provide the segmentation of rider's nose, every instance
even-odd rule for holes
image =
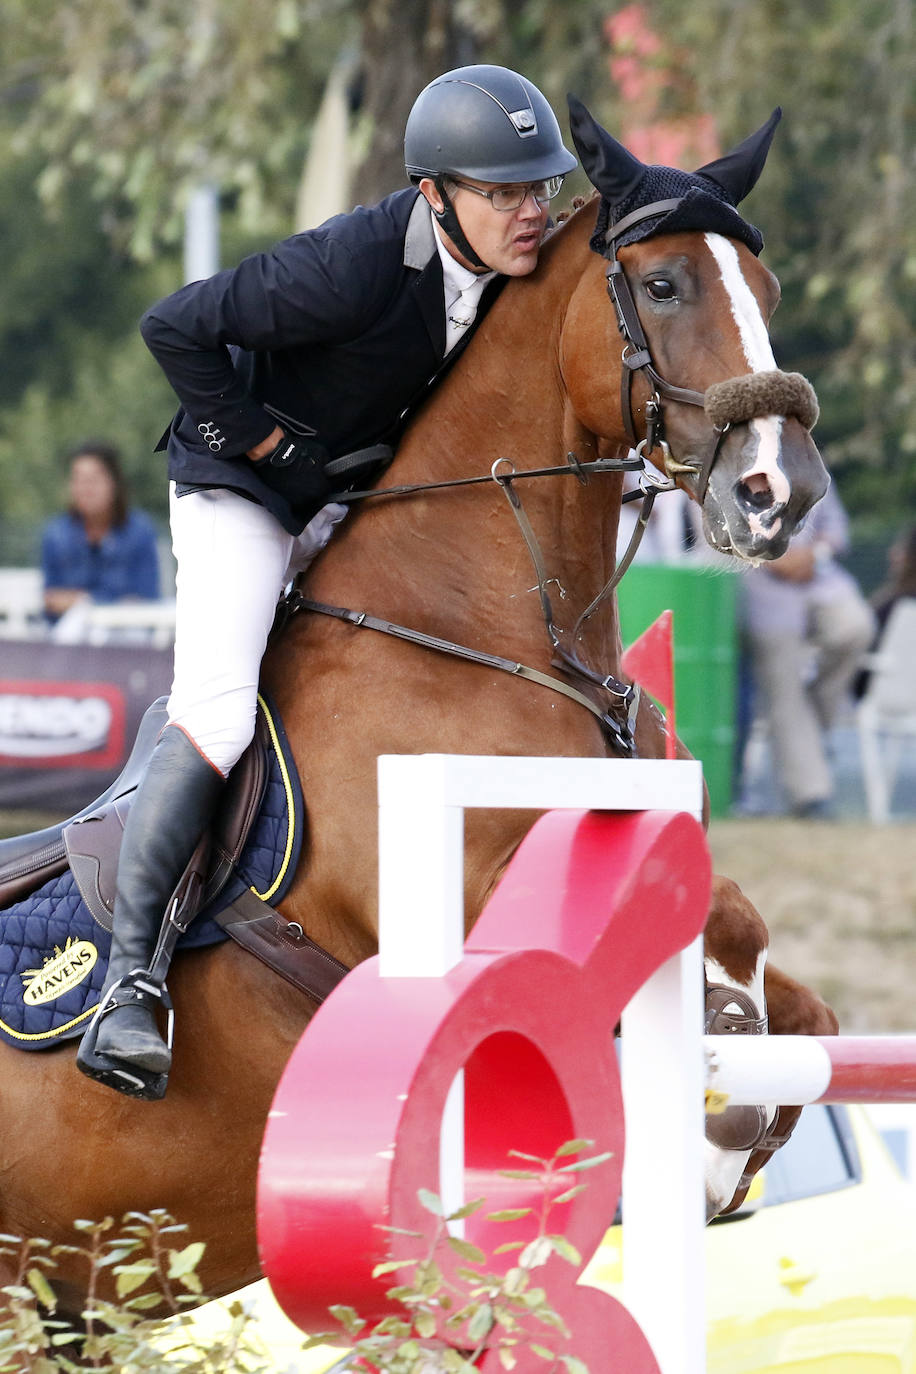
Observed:
[[[516,213],[520,216],[528,219],[539,218],[542,216],[545,208],[536,198],[532,189],[528,194]]]

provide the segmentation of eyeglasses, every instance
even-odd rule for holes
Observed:
[[[563,176],[555,176],[547,179],[523,185],[500,186],[490,190],[485,190],[453,177],[448,178],[455,185],[489,200],[495,211],[510,212],[519,209],[531,194],[540,205],[546,204],[558,194],[563,181]]]

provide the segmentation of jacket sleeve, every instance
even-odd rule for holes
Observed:
[[[349,246],[322,229],[292,237],[270,251],[247,258],[237,267],[188,285],[153,306],[140,321],[141,333],[195,426],[216,428],[226,436],[225,456],[239,455],[264,440],[276,423],[252,397],[231,359],[231,345],[253,353],[353,338],[367,326],[377,308],[364,254],[359,256],[357,271]]]

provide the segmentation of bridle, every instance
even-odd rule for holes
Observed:
[[[637,223],[668,214],[681,204],[680,197],[651,203],[628,214],[605,230],[607,292],[614,306],[624,346],[621,373],[621,412],[629,441],[642,457],[661,450],[661,466],[673,485],[680,473],[694,477],[693,496],[702,505],[721,446],[732,425],[767,415],[794,416],[809,430],[819,414],[816,397],[810,383],[800,374],[773,370],[753,373],[710,385],[704,393],[674,385],[656,371],[628,279],[617,255],[619,238]],[[705,411],[715,438],[704,456],[696,463],[682,463],[674,458],[664,438],[663,401],[696,406]],[[643,372],[651,392],[645,406],[646,438],[638,441],[632,402],[632,383],[635,372]]]
[[[663,400],[705,408],[706,395],[695,390],[674,385],[658,373],[653,364],[650,349],[623,266],[617,255],[619,237],[637,223],[669,213],[681,204],[680,197],[651,203],[625,216],[605,232],[608,264],[606,271],[607,291],[615,309],[619,329],[624,342],[621,373],[621,412],[631,446],[642,456],[661,450],[664,471],[673,482],[679,472],[696,476],[695,493],[699,503],[704,499],[711,472],[730,424],[715,429],[716,441],[701,464],[683,464],[674,459],[663,435]],[[645,405],[646,438],[638,440],[632,404],[632,381],[635,372],[642,372],[650,386],[650,396]]]
[[[680,204],[679,198],[651,203],[626,216],[607,230],[607,288],[624,342],[621,376],[621,413],[634,455],[582,463],[571,452],[565,466],[516,471],[508,459],[496,459],[489,475],[336,493],[326,499],[349,504],[372,498],[404,496],[494,480],[506,496],[525,542],[534,567],[544,624],[554,653],[552,665],[591,688],[606,691],[614,700],[614,711],[604,710],[577,688],[517,662],[448,641],[356,611],[308,600],[294,587],[280,606],[279,624],[296,611],[307,610],[395,636],[418,645],[520,676],[568,696],[599,718],[606,737],[621,755],[635,755],[635,723],[639,702],[639,687],[592,669],[574,651],[582,627],[614,591],[630,565],[647,524],[655,498],[661,492],[674,489],[678,473],[695,477],[695,498],[702,503],[721,444],[733,421],[773,412],[772,378],[779,378],[778,395],[784,414],[806,415],[817,404],[809,384],[797,374],[763,373],[736,380],[744,384],[741,394],[734,396],[732,382],[715,384],[704,393],[671,384],[656,371],[630,286],[617,255],[617,239],[635,223],[670,212]],[[566,646],[554,622],[545,563],[515,484],[522,479],[559,475],[574,476],[584,484],[594,474],[628,470],[641,469],[640,490],[624,494],[623,501],[641,499],[642,505],[630,542],[606,584],[576,620]],[[699,406],[709,415],[716,439],[701,464],[683,464],[674,459],[663,436],[663,401]],[[646,437],[639,441],[632,407],[632,377],[637,370],[643,372],[652,391],[645,407]],[[644,457],[660,449],[667,480],[655,478],[645,470]],[[770,378],[770,391],[763,401],[763,378]]]

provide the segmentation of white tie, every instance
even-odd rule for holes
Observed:
[[[482,289],[482,283],[477,279],[464,289],[452,303],[447,312],[446,345],[447,354],[455,344],[467,331],[474,322]]]

